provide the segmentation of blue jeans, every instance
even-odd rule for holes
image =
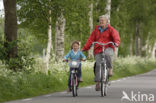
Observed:
[[[71,72],[73,69],[74,68],[70,68],[69,77],[68,82],[68,86],[70,89],[71,85]],[[81,76],[81,62],[78,69],[77,77],[80,78]]]

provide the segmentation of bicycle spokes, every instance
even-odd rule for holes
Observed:
[[[72,74],[71,79],[71,85],[73,97],[77,96],[77,90],[79,83],[78,84],[78,79],[76,74]]]

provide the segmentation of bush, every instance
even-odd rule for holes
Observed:
[[[21,42],[19,40],[18,43],[18,53],[16,58],[8,58],[7,54],[8,50],[6,49],[12,48],[14,43],[12,45],[10,42],[10,47],[8,48],[4,47],[4,40],[3,43],[0,43],[0,51],[1,49],[0,56],[0,60],[2,60],[2,61],[6,66],[6,68],[10,69],[14,68],[16,71],[20,70],[24,70],[29,69],[29,70],[33,68],[33,65],[35,62],[34,58],[30,56],[31,52],[29,48]]]

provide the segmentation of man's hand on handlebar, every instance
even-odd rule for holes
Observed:
[[[92,45],[93,46],[96,44],[103,45],[104,46],[110,44],[115,45],[113,46],[119,47],[119,44],[117,43],[111,42],[103,43],[97,42],[93,42]]]
[[[119,47],[119,44],[115,43],[113,44],[117,47]]]
[[[81,49],[81,52],[85,52],[85,50]]]

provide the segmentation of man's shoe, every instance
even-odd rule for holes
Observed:
[[[98,91],[100,91],[100,85],[98,84],[96,84],[95,90]]]
[[[113,75],[113,69],[110,69],[109,72],[109,76],[112,77]]]

